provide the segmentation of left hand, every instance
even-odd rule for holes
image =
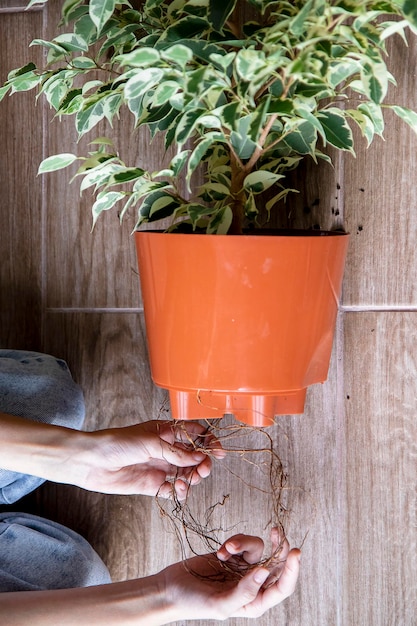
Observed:
[[[163,497],[171,497],[175,488],[176,497],[180,500],[184,500],[190,487],[199,483],[210,474],[212,465],[211,457],[223,458],[225,454],[218,441],[211,435],[206,435],[206,427],[196,422],[180,422],[154,420],[131,426],[86,433],[90,439],[89,453],[85,457],[89,459],[82,478],[75,483],[84,488],[104,493],[157,495]]]
[[[283,539],[278,529],[273,527],[271,534],[273,556],[262,566],[257,565],[263,555],[264,544],[261,538],[247,535],[236,535],[227,540],[215,554],[194,557],[184,562],[171,565],[156,576],[164,592],[167,603],[171,608],[171,620],[213,619],[222,621],[230,617],[257,618],[284,600],[294,592],[299,572],[300,551],[296,549],[290,550],[287,540]],[[226,577],[221,562],[230,564],[233,571],[240,572],[241,578]]]

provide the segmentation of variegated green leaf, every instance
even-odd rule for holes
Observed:
[[[60,170],[72,164],[77,160],[77,156],[73,154],[69,153],[61,153],[49,157],[43,160],[38,169],[38,174],[42,174],[55,171]]]
[[[55,51],[59,57],[66,54],[66,50],[64,47],[57,44],[53,41],[48,41],[41,39],[34,39],[30,44],[30,46],[39,45],[46,48],[46,49],[50,49]]]
[[[211,234],[226,235],[231,225],[233,218],[233,214],[232,210],[228,205],[222,209],[216,212],[213,218],[211,219],[207,228],[207,233]]]
[[[366,102],[368,103],[363,103],[358,106],[358,110],[368,116],[372,123],[376,134],[382,137],[384,131],[385,125],[383,116],[381,106],[376,104],[372,102]]]
[[[76,117],[76,128],[78,133],[80,137],[87,133],[105,117],[105,113],[103,101],[100,100],[82,110],[77,112]]]
[[[415,1],[416,0],[403,0],[402,3],[402,8],[405,15],[416,28],[417,28],[417,5]]]
[[[244,188],[250,191],[255,194],[261,193],[269,188],[275,184],[276,182],[285,177],[281,174],[276,174],[270,171],[258,170],[247,175],[244,181]]]
[[[138,73],[127,81],[124,92],[127,99],[130,100],[136,99],[142,96],[147,91],[159,83],[163,76],[163,70],[159,68],[145,68],[144,70]]]
[[[118,0],[90,0],[89,5],[89,12],[91,19],[95,25],[99,34],[105,25],[112,15],[115,9]]]
[[[328,142],[336,148],[353,152],[353,135],[350,127],[343,112],[335,108],[331,108],[321,112],[318,114]]]
[[[11,86],[9,85],[5,85],[2,87],[0,87],[0,103],[1,101],[11,88]]]
[[[345,111],[347,115],[349,115],[352,120],[354,120],[359,127],[363,136],[367,139],[368,147],[373,140],[375,133],[375,128],[369,116],[365,114],[358,110],[350,109]]]
[[[168,80],[161,83],[157,86],[153,95],[153,101],[155,106],[158,107],[163,105],[167,103],[177,92],[180,88],[180,86],[177,82]]]
[[[403,107],[396,105],[391,105],[389,108],[393,110],[395,114],[399,117],[411,127],[413,131],[417,133],[417,113],[409,108]]]
[[[361,75],[363,88],[365,93],[370,99],[372,101],[378,104],[382,102],[386,95],[388,87],[388,81],[387,72],[384,63],[363,63],[362,68]]]
[[[150,65],[154,65],[158,63],[160,59],[160,54],[156,49],[148,47],[142,47],[125,54],[117,56],[115,60],[119,61],[121,66],[125,66],[141,68],[147,67]]]
[[[29,0],[31,1],[27,4],[26,9],[29,9],[36,5],[45,4],[49,0]]]
[[[189,183],[191,176],[201,162],[204,156],[213,144],[218,141],[225,141],[223,134],[215,132],[211,132],[206,134],[203,139],[199,142],[189,158],[187,172],[187,183]]]
[[[161,190],[157,190],[146,196],[140,208],[139,215],[141,221],[154,221],[168,217],[174,213],[179,206],[179,202],[169,193]]]
[[[208,16],[214,30],[222,33],[224,25],[236,5],[236,0],[210,0],[209,7],[210,7]]]
[[[189,47],[181,44],[176,44],[161,51],[162,58],[180,66],[181,68],[185,68],[186,64],[192,60],[193,56],[192,52]]]
[[[171,161],[170,168],[173,170],[174,176],[178,176],[183,169],[192,150],[185,150],[176,154]]]
[[[95,62],[91,59],[89,57],[79,56],[72,59],[72,65],[74,68],[86,70],[90,69],[94,69],[97,67]]]
[[[78,51],[85,52],[89,50],[88,43],[79,35],[72,33],[64,33],[55,37],[54,42],[66,50],[71,51]]]
[[[266,65],[265,60],[265,56],[263,52],[249,49],[243,49],[238,52],[235,61],[235,65],[238,76],[246,82],[256,79],[260,71],[265,69]]]
[[[103,211],[109,210],[115,206],[119,201],[125,198],[125,194],[122,192],[109,191],[109,192],[100,193],[97,198],[92,207],[93,221],[93,226],[94,226],[98,218]]]

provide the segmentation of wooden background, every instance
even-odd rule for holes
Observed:
[[[289,538],[293,545],[303,544],[302,571],[296,593],[282,605],[256,621],[261,626],[415,626],[417,611],[417,356],[416,345],[417,317],[417,138],[398,120],[387,114],[386,141],[378,140],[368,149],[360,141],[355,159],[348,155],[336,158],[334,170],[327,166],[300,171],[298,181],[304,192],[295,200],[306,224],[343,225],[352,234],[328,383],[309,389],[305,415],[279,417],[278,425],[268,430],[288,472]],[[154,387],[149,376],[143,318],[133,242],[128,222],[120,229],[115,213],[105,214],[91,235],[90,197],[80,199],[76,183],[68,184],[72,171],[36,178],[39,161],[52,153],[78,150],[71,120],[54,122],[46,104],[29,93],[8,98],[0,104],[0,241],[0,347],[45,351],[66,359],[85,393],[88,415],[85,427],[89,430],[167,416],[164,392]],[[151,498],[99,495],[71,487],[48,484],[41,488],[29,504],[37,513],[62,522],[85,535],[107,562],[115,581],[151,573],[180,558],[179,544],[160,518],[158,507]],[[46,8],[22,12],[27,0],[0,0],[0,78],[3,82],[9,70],[41,55],[40,48],[27,49],[33,37],[52,38],[61,2],[49,2]],[[233,494],[224,512],[224,525],[235,519],[240,522],[239,530],[265,533],[269,518],[268,502],[259,502],[257,492],[238,481],[219,463],[206,483],[195,490],[194,502],[207,505],[227,494]],[[390,94],[399,103],[417,108],[416,41],[407,48],[398,40],[391,43],[391,67],[398,80],[398,88]],[[131,138],[129,119],[124,119],[116,129],[123,156],[138,165],[157,161],[162,152],[145,137]],[[247,620],[231,619],[229,624],[244,626]],[[249,468],[239,470],[250,483]],[[215,622],[197,621],[202,626]]]

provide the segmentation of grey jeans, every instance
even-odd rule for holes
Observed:
[[[6,512],[0,514],[0,591],[11,591],[68,588],[102,584],[111,582],[107,568],[87,541],[75,532],[57,523],[24,513]],[[85,410],[81,389],[73,380],[66,363],[49,355],[23,351],[0,350],[0,411],[32,420],[80,429],[83,422]],[[0,504],[10,505],[29,493],[43,483],[43,479],[5,470],[0,468]]]

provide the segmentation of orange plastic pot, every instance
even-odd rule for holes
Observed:
[[[255,426],[270,426],[277,414],[303,413],[306,388],[327,378],[349,235],[342,233],[314,233],[286,236],[265,234],[235,236],[179,234],[144,231],[135,233],[152,377],[156,385],[169,390],[173,419],[212,419],[232,412],[236,419]]]

